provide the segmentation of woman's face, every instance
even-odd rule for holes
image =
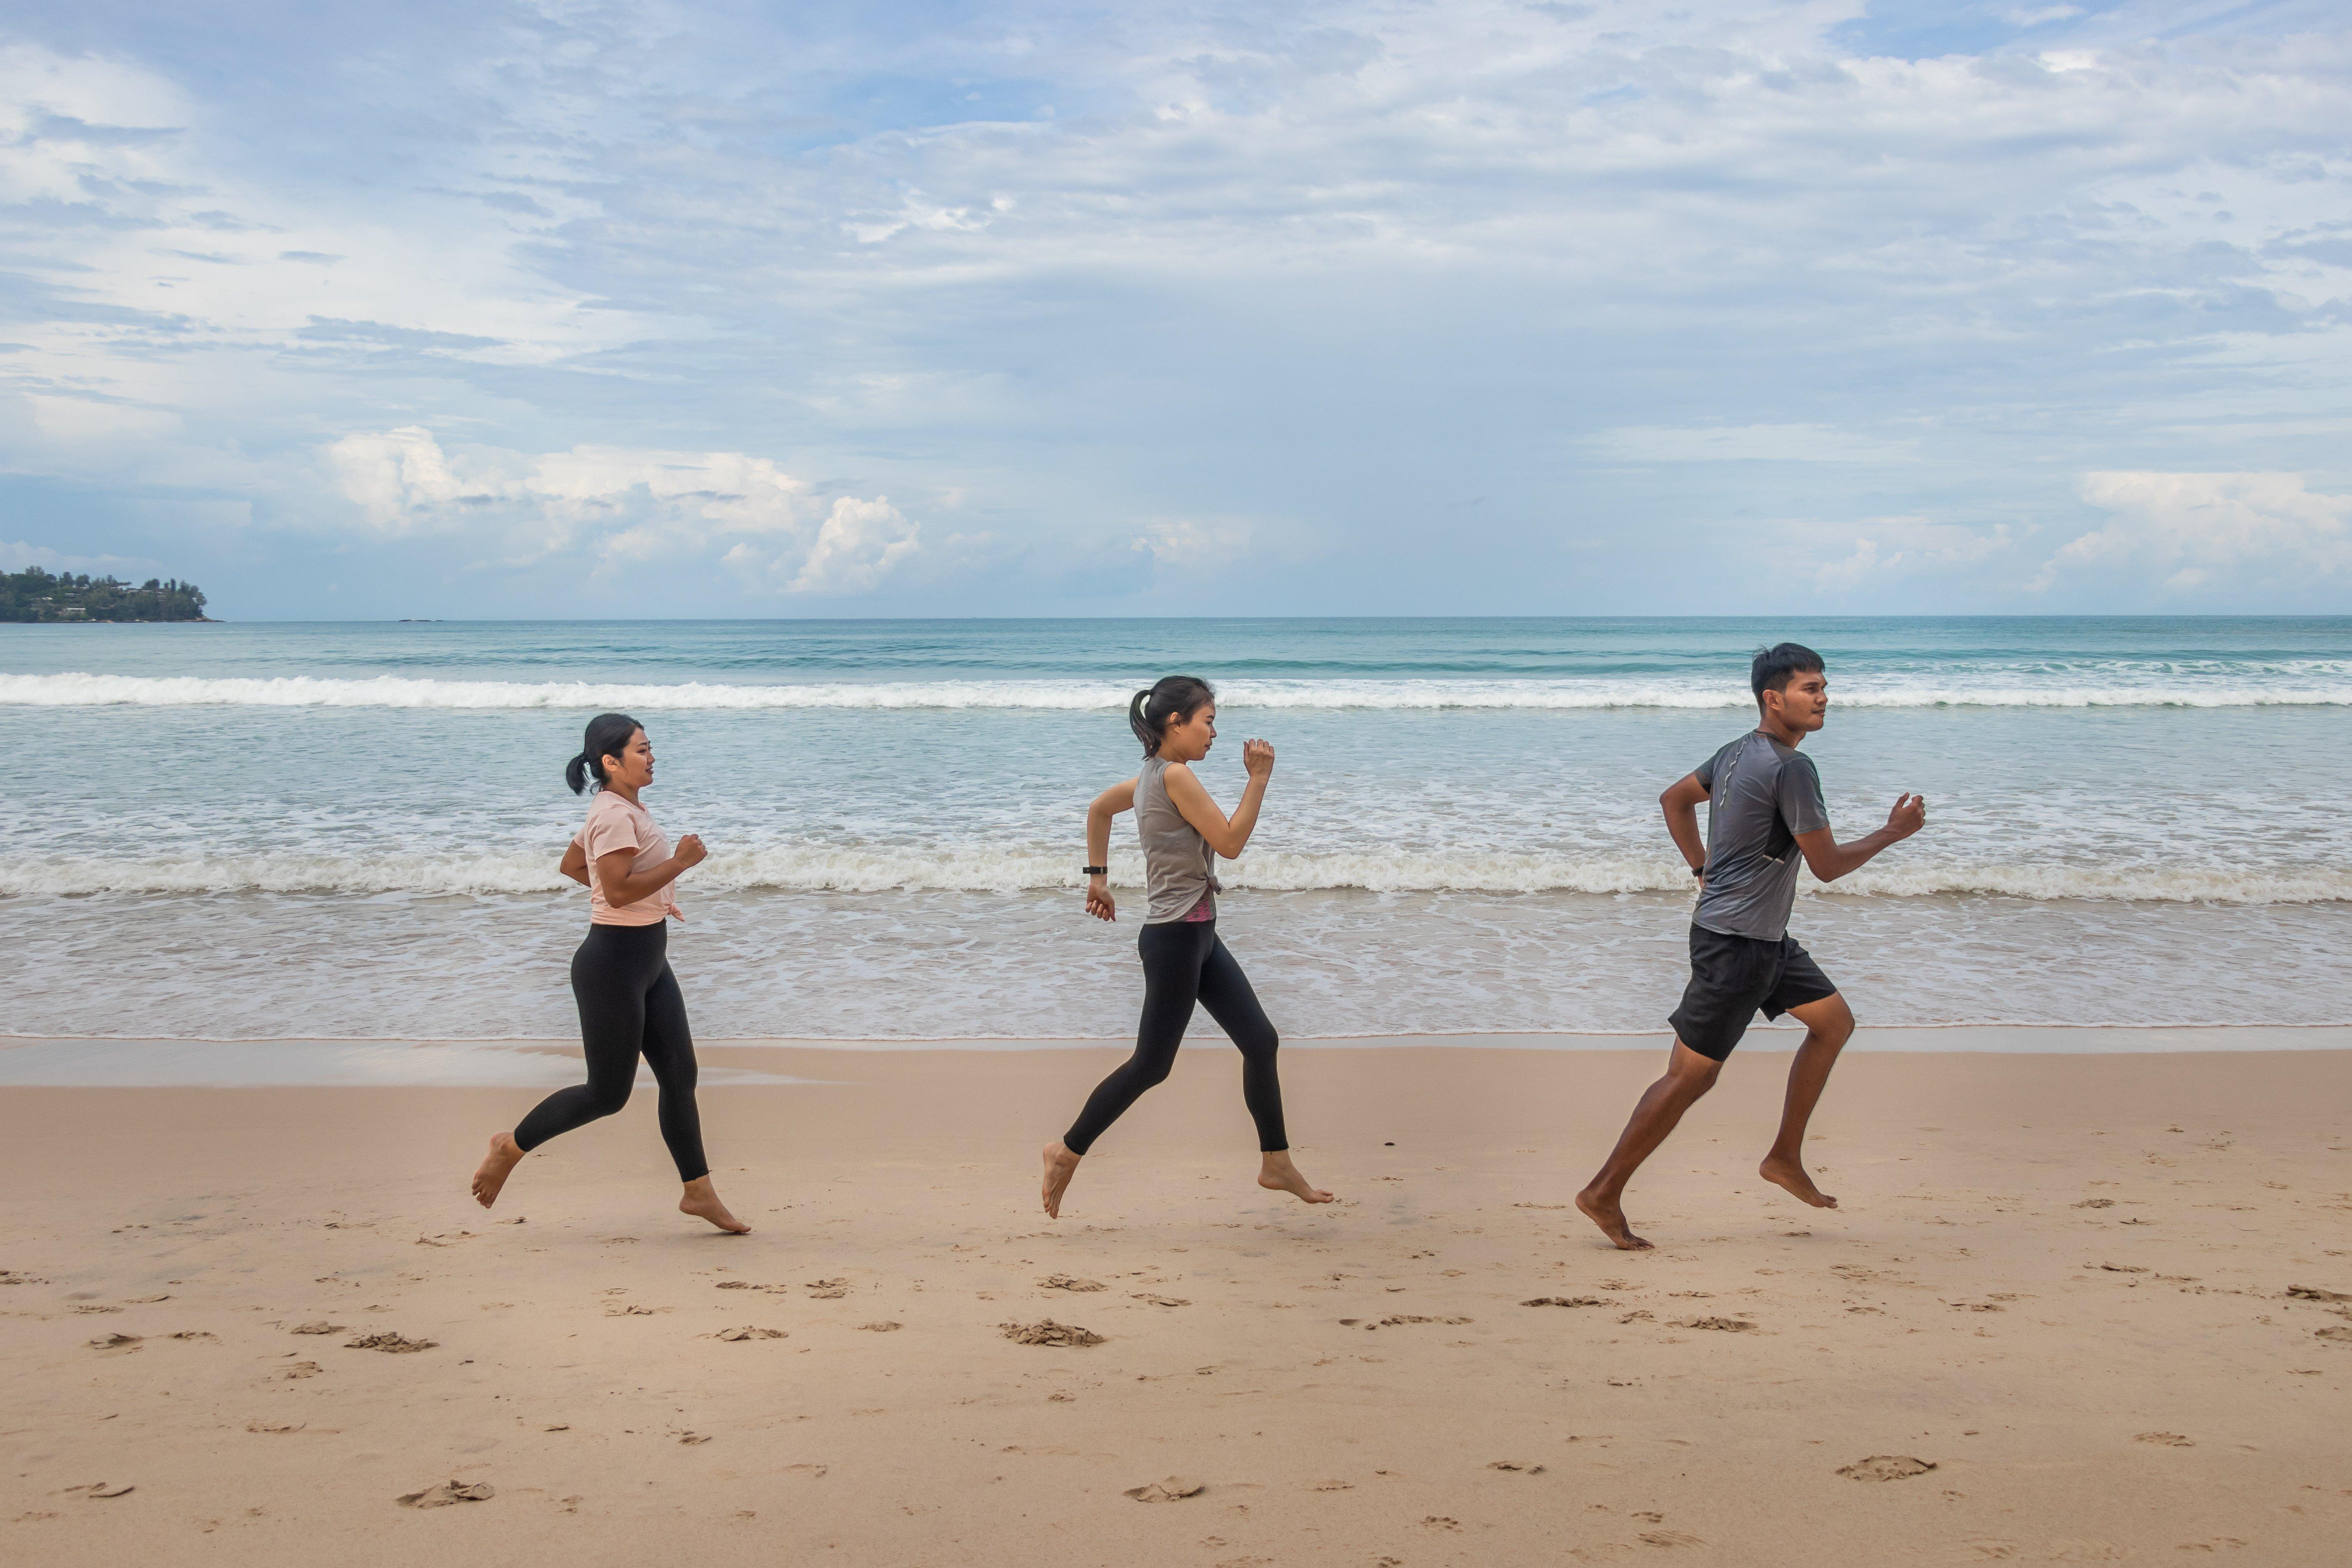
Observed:
[[[1214,703],[1203,704],[1191,714],[1171,717],[1163,731],[1160,754],[1171,762],[1190,763],[1201,760],[1210,752],[1216,736]]]
[[[608,784],[625,784],[634,790],[643,790],[653,782],[655,756],[645,731],[641,728],[634,731],[622,754],[616,757],[608,754],[604,760]]]

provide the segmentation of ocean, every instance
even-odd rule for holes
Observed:
[[[1481,619],[0,626],[0,684],[17,806],[0,859],[0,938],[12,956],[7,1034],[184,1040],[561,1039],[576,1030],[564,965],[586,922],[586,895],[554,872],[584,806],[560,782],[589,714],[618,707],[646,722],[661,763],[646,803],[668,832],[700,832],[712,856],[682,881],[671,951],[700,1039],[1116,1039],[1130,1034],[1140,993],[1130,919],[1105,927],[1081,912],[1084,808],[1139,761],[1121,708],[1135,687],[1180,670],[1219,686],[1223,742],[1200,771],[1228,807],[1241,788],[1240,740],[1264,735],[1280,754],[1258,836],[1225,875],[1221,927],[1288,1037],[1660,1030],[1683,982],[1691,880],[1660,826],[1657,793],[1753,722],[1745,667],[1757,644],[1793,637],[1825,654],[1833,700],[1828,728],[1809,741],[1841,836],[1868,832],[1903,790],[1928,797],[1928,828],[1832,889],[1804,879],[1792,926],[1870,1024],[2300,1025],[2352,1023],[2351,618],[2045,619]],[[1131,818],[1114,834],[1114,887],[1136,887]]]

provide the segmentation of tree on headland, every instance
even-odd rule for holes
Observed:
[[[0,622],[167,622],[205,620],[205,595],[193,584],[152,578],[137,587],[110,576],[93,578],[85,574],[53,574],[37,566],[15,574],[0,574]]]

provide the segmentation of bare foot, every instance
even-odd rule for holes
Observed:
[[[717,1195],[713,1184],[708,1175],[686,1184],[679,1205],[679,1212],[705,1219],[721,1230],[734,1234],[748,1234],[751,1227],[735,1217]]]
[[[1044,1172],[1042,1192],[1044,1208],[1049,1216],[1057,1218],[1061,1204],[1067,1186],[1082,1157],[1069,1151],[1062,1142],[1057,1142],[1043,1150]]]
[[[1652,1249],[1653,1244],[1632,1232],[1619,1202],[1600,1196],[1589,1187],[1576,1195],[1576,1206],[1601,1229],[1618,1248],[1625,1250]]]
[[[1295,1166],[1287,1151],[1264,1153],[1258,1184],[1266,1189],[1289,1192],[1309,1205],[1334,1202],[1334,1194],[1312,1186]]]
[[[1834,1209],[1838,1206],[1836,1198],[1820,1192],[1801,1163],[1767,1157],[1759,1166],[1759,1175],[1783,1188],[1811,1206]]]
[[[501,1131],[491,1139],[488,1155],[472,1178],[471,1190],[478,1202],[487,1209],[494,1205],[510,1173],[525,1154],[509,1132]]]

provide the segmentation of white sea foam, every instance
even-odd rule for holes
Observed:
[[[679,710],[1101,710],[1123,708],[1131,689],[1108,680],[973,679],[774,684],[494,681],[382,676],[363,679],[154,677],[73,673],[0,675],[0,704],[39,707],[102,706]],[[2352,706],[2352,662],[2299,661],[2267,668],[2242,667],[2210,677],[2164,669],[2117,669],[2089,679],[2081,672],[1989,671],[1981,680],[1865,676],[1838,684],[1833,700],[1841,705],[1871,708],[2029,708]],[[1220,685],[1222,700],[1230,709],[1443,710],[1473,710],[1742,709],[1750,704],[1736,680],[1686,679],[1233,680]]]
[[[464,858],[292,854],[200,858],[16,858],[0,862],[0,896],[249,892],[301,895],[405,893],[490,896],[579,892],[555,873],[545,853]],[[1492,852],[1421,852],[1257,853],[1220,873],[1232,891],[1536,894],[1683,893],[1692,885],[1680,862],[1657,857]],[[1840,898],[1990,895],[2033,900],[2093,900],[2264,905],[2352,901],[2352,870],[2324,867],[2286,871],[2175,862],[2147,867],[1947,862],[1868,869],[1830,887],[1803,883],[1806,891]],[[1078,887],[1066,849],[925,847],[904,848],[772,847],[715,854],[697,870],[684,902],[708,893],[1020,892]],[[1131,889],[1139,883],[1139,864],[1114,853],[1113,885]]]

